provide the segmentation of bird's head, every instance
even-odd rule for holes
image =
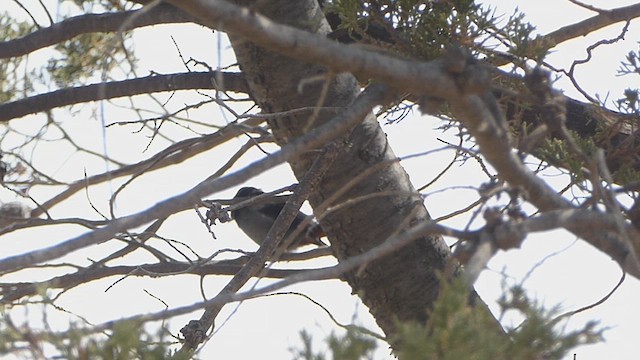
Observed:
[[[265,193],[261,190],[253,187],[244,187],[240,189],[239,189],[234,198],[243,198],[252,197],[260,195]]]

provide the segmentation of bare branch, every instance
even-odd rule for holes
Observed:
[[[197,89],[212,89],[248,93],[248,88],[242,75],[238,73],[201,72],[184,73],[161,75],[153,75],[142,78],[94,84],[57,90],[49,93],[41,94],[7,103],[0,104],[0,121],[6,121],[27,115],[49,110],[58,107],[92,101],[157,92]]]
[[[124,319],[108,322],[80,330],[84,334],[95,333],[110,329],[117,323],[121,321],[130,321],[140,323],[164,319],[193,312],[197,310],[214,306],[220,307],[224,304],[248,299],[275,291],[300,282],[319,280],[335,279],[346,273],[390,254],[402,247],[429,234],[442,234],[469,239],[475,238],[477,234],[457,231],[438,224],[434,221],[425,221],[399,234],[393,236],[377,246],[361,254],[342,261],[335,266],[295,273],[275,283],[261,288],[240,293],[228,293],[220,294],[210,300],[159,312],[132,316]],[[606,216],[602,217],[587,210],[561,210],[545,214],[535,218],[527,219],[520,223],[512,223],[503,225],[510,227],[515,226],[520,231],[527,232],[546,231],[554,228],[561,227],[569,228],[587,221],[593,220],[594,227],[602,226],[613,229],[617,226],[615,219]],[[503,231],[499,230],[495,234],[508,233],[512,230]]]
[[[85,33],[108,32],[114,32],[159,24],[174,23],[197,22],[196,19],[168,4],[162,4],[137,16],[134,20],[127,24],[128,20],[143,10],[135,10],[116,13],[94,14],[86,14],[70,18],[46,28],[42,28],[21,38],[0,42],[0,59],[25,55],[39,49],[59,43]],[[128,25],[127,29],[121,29],[123,24]]]
[[[27,296],[34,296],[42,293],[43,289],[54,289],[69,290],[79,285],[83,285],[93,281],[113,276],[154,277],[163,276],[163,274],[173,275],[178,273],[202,276],[215,275],[235,275],[246,263],[247,257],[237,259],[214,262],[194,266],[190,263],[164,262],[152,264],[142,264],[131,266],[104,266],[82,269],[74,273],[59,276],[46,281],[21,283],[0,283],[0,303],[8,304]],[[269,278],[284,278],[301,271],[299,270],[263,269],[261,276]]]
[[[635,18],[640,17],[640,4],[633,4],[628,6],[617,8],[610,10],[600,10],[598,14],[592,17],[574,24],[568,25],[545,35],[537,41],[543,41],[553,46],[552,47],[565,41],[589,34],[590,33],[616,23],[628,21]]]

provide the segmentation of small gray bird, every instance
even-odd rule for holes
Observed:
[[[273,203],[263,203],[253,204],[231,211],[232,216],[241,230],[251,238],[255,242],[260,245],[266,236],[284,206],[284,199],[283,202]],[[293,240],[288,248],[290,250],[306,245],[310,245],[327,246],[319,239],[325,235],[320,226],[316,222],[312,222]],[[242,199],[245,200],[265,193],[259,189],[251,187],[242,187],[233,198],[238,200]],[[302,212],[298,212],[284,238],[286,239],[308,216]]]

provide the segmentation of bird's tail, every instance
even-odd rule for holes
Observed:
[[[326,234],[320,225],[320,224],[314,222],[309,226],[307,231],[305,235],[305,243],[310,244],[321,246],[329,246],[321,240],[322,237],[326,237]]]

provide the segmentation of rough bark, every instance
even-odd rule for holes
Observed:
[[[323,227],[328,234],[337,259],[344,259],[360,253],[375,246],[397,231],[429,218],[429,214],[415,191],[404,169],[395,160],[395,156],[374,116],[370,115],[345,139],[347,145],[321,182],[318,191],[308,200],[316,210],[332,195],[345,187],[353,178],[378,165],[385,163],[346,191],[333,205],[352,199],[360,199],[374,194],[383,195],[369,198],[327,214],[317,213]],[[427,320],[427,311],[438,295],[437,271],[443,269],[450,251],[440,236],[419,239],[393,255],[370,264],[360,271],[346,275],[346,280],[369,308],[378,323],[387,335],[393,335],[396,320],[423,322]],[[323,81],[306,82],[301,92],[301,83],[327,74],[327,70],[321,66],[299,62],[260,48],[248,41],[229,34],[239,63],[250,87],[252,95],[264,112],[278,112],[306,106],[316,106],[321,98]],[[316,0],[294,1],[283,0],[267,2],[257,10],[275,21],[312,32],[325,34],[331,31]],[[344,107],[350,104],[360,90],[357,81],[349,73],[333,76],[321,106]],[[277,141],[283,144],[303,133],[308,121],[308,116],[288,116],[269,121]],[[309,153],[291,165],[297,177],[302,178],[315,154]],[[314,124],[321,124],[331,118],[321,112]]]

